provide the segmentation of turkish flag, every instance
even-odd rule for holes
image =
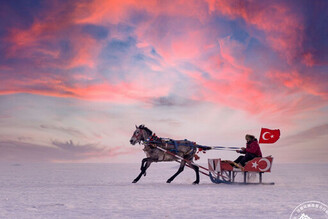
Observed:
[[[272,129],[262,128],[261,131],[259,143],[274,143],[279,139],[280,135],[280,130],[278,129],[270,130]]]

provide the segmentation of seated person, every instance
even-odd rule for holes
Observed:
[[[256,138],[252,135],[247,134],[245,137],[246,141],[247,141],[246,146],[246,148],[244,147],[241,148],[241,150],[236,150],[237,153],[245,154],[245,156],[239,156],[234,162],[241,165],[243,167],[244,167],[246,163],[256,157],[262,157],[262,154],[260,149],[259,144]]]

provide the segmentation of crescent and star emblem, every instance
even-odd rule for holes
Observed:
[[[269,140],[269,138],[268,138],[264,137],[267,135],[265,134],[270,134],[270,132],[264,132],[262,136],[263,139],[265,140]],[[272,138],[274,136],[272,135],[269,137]]]
[[[266,162],[266,167],[263,169],[259,168],[260,171],[264,172],[270,169],[271,165],[269,160],[266,158],[262,158],[257,162],[260,163],[262,161]]]

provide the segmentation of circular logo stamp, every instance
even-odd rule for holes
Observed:
[[[293,211],[290,216],[290,219],[328,219],[328,206],[325,204],[321,202],[317,201],[307,201],[297,206]]]

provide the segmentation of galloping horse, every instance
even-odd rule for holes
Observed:
[[[185,159],[180,161],[180,166],[177,172],[171,177],[167,181],[167,183],[171,183],[175,178],[177,176],[183,171],[187,161],[192,162],[195,154],[197,150],[197,146],[194,142],[183,140],[176,141],[171,139],[166,139],[157,137],[152,131],[143,125],[140,125],[138,128],[136,125],[136,129],[130,140],[130,144],[134,145],[137,143],[142,143],[144,146],[144,151],[147,157],[142,160],[141,167],[141,171],[139,175],[134,179],[133,183],[137,183],[142,175],[146,175],[146,171],[149,167],[152,162],[174,161],[177,160],[174,156],[159,149],[157,147],[163,148]],[[192,184],[199,184],[199,167],[192,164],[188,162],[188,165],[195,171],[196,175],[196,179]]]

